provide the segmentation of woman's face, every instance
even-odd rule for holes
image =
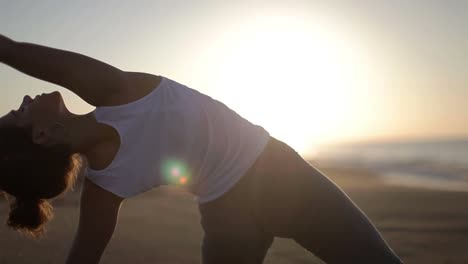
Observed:
[[[57,91],[51,93],[38,95],[32,98],[28,95],[24,96],[23,100],[17,110],[12,110],[6,115],[0,118],[0,125],[12,125],[20,127],[27,127],[29,126],[35,131],[48,128],[54,125],[59,120],[61,116],[66,110],[61,94]]]
[[[16,118],[16,124],[21,127],[30,126],[34,127],[41,126],[41,127],[54,124],[50,122],[56,122],[64,108],[63,102],[61,94],[57,91],[47,94],[38,95],[32,98],[28,95],[24,96],[23,100],[21,104],[17,110],[13,110],[12,113]]]

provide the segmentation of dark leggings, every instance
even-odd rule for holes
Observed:
[[[205,233],[202,248],[203,264],[224,263],[248,264],[262,263],[265,256],[275,237],[291,238],[328,264],[363,263],[396,264],[402,262],[390,248],[373,225],[360,209],[354,204],[346,194],[318,170],[305,161],[299,154],[286,144],[271,137],[266,148],[250,169],[232,189],[216,200],[200,205],[201,223]]]

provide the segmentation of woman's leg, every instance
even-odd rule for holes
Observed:
[[[257,162],[253,179],[254,205],[254,214],[259,223],[264,226],[266,231],[276,236],[291,238],[329,264],[362,263],[396,264],[401,262],[366,216],[349,198],[344,192],[319,171],[305,161],[291,148],[282,142],[273,139],[264,155]]]
[[[250,177],[244,176],[236,185],[234,188],[217,200],[200,205],[199,208],[201,215],[201,222],[204,233],[202,248],[202,263],[205,264],[262,264],[266,254],[273,241],[273,236],[262,231],[258,226],[253,217],[250,199],[248,193]]]

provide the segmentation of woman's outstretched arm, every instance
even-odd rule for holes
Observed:
[[[72,91],[90,104],[97,106],[106,102],[107,98],[116,93],[122,92],[126,86],[126,76],[125,72],[108,64],[81,54],[30,43],[16,42],[0,34],[0,62],[4,63],[26,74],[36,78],[62,86]]]

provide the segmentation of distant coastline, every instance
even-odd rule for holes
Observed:
[[[393,145],[398,144],[409,144],[413,143],[418,144],[442,142],[448,143],[453,142],[468,142],[468,135],[461,136],[455,136],[449,137],[445,136],[437,137],[426,137],[428,138],[420,137],[394,138],[382,138],[378,139],[378,138],[364,140],[347,140],[331,143],[318,144],[319,148],[332,147],[354,146],[375,145],[382,145],[389,144]]]
[[[313,160],[318,163],[324,164],[334,167],[356,167],[368,169],[381,176],[383,180],[389,184],[408,185],[408,186],[425,188],[460,191],[468,191],[468,138],[445,138],[443,139],[425,139],[359,143],[328,146],[318,150],[316,155]]]

